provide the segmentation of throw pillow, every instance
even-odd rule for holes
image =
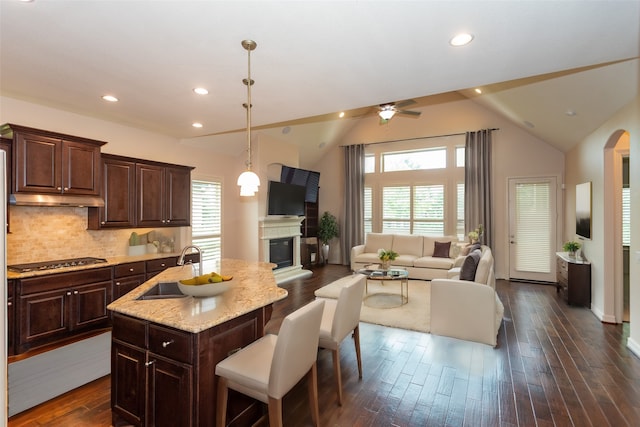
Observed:
[[[481,255],[480,250],[475,250],[470,253],[465,259],[461,267],[460,272],[460,280],[475,281],[475,275],[476,271]]]
[[[451,242],[441,242],[435,241],[434,244],[434,248],[433,257],[448,258],[449,258],[449,254],[450,250]]]
[[[458,257],[460,255],[461,249],[461,248],[457,243],[453,242],[452,241],[450,248],[450,250],[449,257],[454,259]]]

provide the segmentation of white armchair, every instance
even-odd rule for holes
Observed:
[[[483,246],[483,252],[477,267],[474,281],[470,281],[455,279],[435,279],[431,281],[431,334],[441,335],[488,344],[495,347],[497,343],[497,335],[501,324],[504,311],[504,307],[495,290],[495,281],[492,252],[489,248]]]

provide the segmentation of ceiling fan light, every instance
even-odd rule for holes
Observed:
[[[379,111],[379,117],[383,119],[384,120],[389,120],[394,116],[395,112],[393,109],[388,109],[386,108]]]

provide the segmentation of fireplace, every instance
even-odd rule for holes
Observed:
[[[294,241],[293,237],[272,239],[269,242],[269,261],[277,265],[276,269],[292,266],[293,264],[293,245]]]
[[[275,264],[274,271],[274,276],[278,284],[291,280],[311,276],[312,272],[302,268],[300,253],[301,239],[301,224],[305,217],[273,216],[269,216],[260,219],[259,226],[260,252],[259,257],[261,261],[268,262]]]

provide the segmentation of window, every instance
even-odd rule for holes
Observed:
[[[456,147],[456,167],[465,167],[465,147]]]
[[[444,185],[429,185],[427,186],[410,186],[384,187],[382,205],[383,211],[382,230],[385,233],[432,235],[444,235]]]
[[[430,235],[440,236],[457,234],[464,239],[464,184],[464,167],[459,167],[459,158],[464,159],[464,134],[439,137],[420,138],[367,145],[366,149],[365,162],[366,166],[365,185],[364,232]]]
[[[623,246],[630,246],[630,188],[625,186],[622,190],[622,242]]]
[[[216,259],[221,260],[221,202],[222,198],[221,191],[221,182],[197,180],[192,180],[192,243],[200,247],[203,251],[202,260],[207,261]]]
[[[367,173],[371,173],[375,172],[375,156],[371,155],[365,155],[365,163],[364,172]]]
[[[387,153],[383,154],[383,171],[387,172],[417,170],[438,169],[442,169],[446,168],[446,148],[440,148],[416,151],[396,152]]]
[[[464,211],[465,204],[465,200],[464,183],[457,183],[457,198],[456,209],[457,213],[456,230],[456,234],[459,240],[465,240],[465,209]]]
[[[364,229],[365,233],[372,232],[372,205],[373,207],[372,200],[372,187],[364,187]]]

